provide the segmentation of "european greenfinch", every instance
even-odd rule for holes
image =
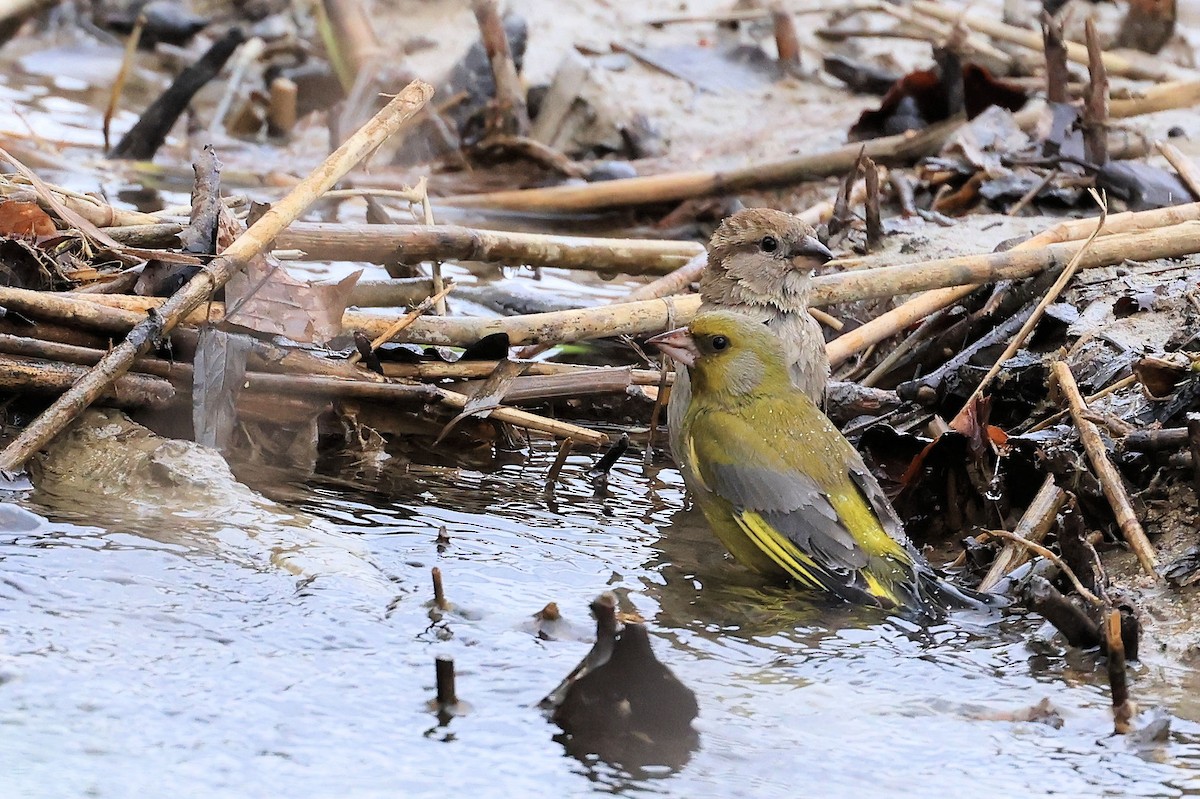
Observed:
[[[659,335],[649,341],[688,369],[692,393],[677,434],[684,454],[681,470],[687,486],[718,537],[740,563],[766,575],[793,580],[799,585],[833,594],[847,601],[926,614],[951,606],[978,606],[984,596],[959,589],[940,579],[906,538],[902,523],[858,452],[820,410],[810,395],[793,384],[782,344],[775,333],[753,316],[727,310],[699,313],[690,326]]]
[[[700,280],[701,311],[736,309],[767,325],[781,343],[791,383],[821,407],[830,371],[821,325],[807,312],[813,271],[833,257],[829,250],[818,240],[812,227],[793,215],[770,209],[745,209],[725,218],[711,237],[707,263]],[[690,388],[686,371],[677,370],[667,409],[669,437],[673,455],[680,466],[687,453],[680,448],[677,434],[690,398]]]

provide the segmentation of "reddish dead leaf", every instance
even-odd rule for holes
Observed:
[[[39,240],[57,235],[57,230],[51,218],[34,202],[9,200],[0,203],[0,236]]]
[[[274,259],[258,257],[226,284],[226,308],[235,311],[225,318],[230,323],[268,334],[281,335],[298,342],[324,344],[341,334],[343,316],[353,289],[363,271],[357,271],[335,284],[316,284],[294,278]]]
[[[884,97],[878,109],[864,111],[848,133],[850,141],[859,141],[921,129],[948,118],[951,110],[951,88],[944,83],[936,70],[915,70],[897,81]],[[1019,88],[995,79],[986,68],[968,62],[961,67],[963,100],[968,119],[972,119],[994,104],[1016,112],[1028,101],[1025,92]]]
[[[1144,357],[1137,361],[1132,368],[1134,372],[1147,394],[1154,399],[1165,399],[1174,394],[1179,384],[1189,372],[1188,368],[1180,364],[1154,357]]]
[[[251,260],[247,267],[228,281],[225,288],[227,320],[232,324],[272,335],[281,335],[298,342],[325,344],[342,333],[342,319],[353,289],[362,273],[362,269],[333,284],[315,284],[292,277],[278,260],[268,255],[261,255]],[[222,207],[218,220],[217,249],[222,252],[241,232],[241,225]]]
[[[990,410],[990,397],[983,397],[977,396],[961,410],[949,423],[950,428],[963,435],[968,440],[970,452],[976,457],[981,457],[987,450],[987,444],[990,440],[987,430],[987,421]]]
[[[1002,447],[1006,445],[1008,440],[1008,434],[1000,428],[992,425],[986,425],[986,431],[988,440],[996,447]]]

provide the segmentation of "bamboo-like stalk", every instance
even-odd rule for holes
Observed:
[[[698,294],[572,310],[489,319],[458,317],[423,318],[416,321],[400,339],[405,341],[456,346],[465,346],[493,333],[507,333],[512,345],[565,342],[624,335],[645,335],[662,331],[669,325],[684,325],[695,315],[700,303]],[[1068,262],[1083,248],[1083,242],[1069,241],[1038,248],[1016,248],[1005,252],[966,256],[819,276],[814,281],[812,304],[816,306],[911,293],[940,287],[969,285],[1032,276],[1049,267]],[[1097,238],[1078,261],[1081,270],[1110,265],[1129,259],[1144,260],[1182,256],[1200,252],[1200,222],[1188,221],[1168,228]],[[161,302],[155,298],[97,295],[72,295],[71,301],[112,305],[132,310],[148,310]],[[343,318],[343,326],[376,336],[384,331],[391,320],[348,310]],[[41,293],[0,288],[0,304],[6,297],[23,298]],[[209,303],[203,311],[211,318],[220,319],[224,307],[219,303]],[[202,321],[202,313],[192,319]]]
[[[968,423],[966,417],[970,413],[975,399],[981,396],[989,387],[991,382],[1003,367],[1003,364],[1015,355],[1019,348],[1023,346],[1040,320],[1047,307],[1055,302],[1078,271],[1079,266],[1087,251],[1103,228],[1107,218],[1107,204],[1093,188],[1092,196],[1100,203],[1102,210],[1095,229],[1091,235],[1073,257],[1027,318],[968,398],[951,425],[956,429],[964,429],[955,422]]]
[[[704,250],[701,244],[689,241],[564,236],[476,229],[453,225],[354,225],[319,223],[295,223],[277,238],[276,248],[303,250],[306,260],[351,260],[385,264],[397,262],[411,264],[434,260],[478,261],[514,265],[553,267],[568,269],[660,275],[673,271]]]
[[[384,374],[388,377],[399,377],[424,380],[459,379],[463,380],[483,379],[493,374],[500,361],[460,361],[452,363],[437,362],[409,363],[383,362]],[[566,375],[593,376],[605,382],[611,379],[605,376],[615,372],[623,375],[627,385],[658,386],[662,373],[654,370],[619,367],[591,366],[547,361],[530,363],[523,374],[527,376],[550,375]]]
[[[366,374],[352,379],[312,374],[277,374],[247,371],[243,388],[246,392],[305,397],[349,398],[396,404],[442,403],[461,410],[469,398],[465,394],[432,385],[375,381]],[[0,352],[20,356],[24,358],[0,358],[0,384],[14,391],[63,392],[87,372],[78,366],[89,366],[101,362],[105,352],[91,348],[0,334]],[[133,362],[132,368],[145,374],[120,377],[109,395],[116,404],[129,407],[160,406],[175,396],[170,384],[159,379],[164,377],[190,392],[194,368],[189,364],[168,362],[160,359],[140,357]],[[629,370],[581,369],[576,372],[552,372],[541,387],[527,381],[516,386],[515,402],[557,396],[566,377],[576,395],[581,393],[580,383],[591,382],[591,393],[619,390],[633,382]],[[606,434],[513,408],[502,407],[492,410],[491,419],[597,446],[609,442]],[[602,382],[584,372],[602,371],[606,376]]]
[[[1191,192],[1194,198],[1200,198],[1200,167],[1191,159],[1171,143],[1166,141],[1156,141],[1155,146],[1176,171],[1181,179]]]
[[[1030,29],[1021,28],[989,18],[965,14],[961,10],[925,0],[914,0],[912,7],[914,11],[948,22],[965,25],[968,29],[978,31],[999,40],[1009,42],[1039,52],[1043,52],[1043,42],[1040,33]],[[1172,76],[1167,69],[1149,69],[1147,65],[1135,64],[1114,52],[1103,52],[1104,67],[1108,73],[1136,79],[1159,81],[1170,81]],[[1065,41],[1068,58],[1077,64],[1088,65],[1088,55],[1086,45],[1077,42]]]
[[[7,394],[60,394],[68,390],[87,374],[87,369],[77,365],[39,358],[0,355],[0,390]],[[171,384],[159,378],[142,374],[124,375],[109,385],[101,395],[112,405],[125,408],[162,408],[174,398],[175,391]]]
[[[978,283],[927,291],[888,311],[830,342],[827,347],[831,364],[836,366],[855,354],[898,333],[918,321],[964,298],[977,288]],[[1162,229],[1200,219],[1200,202],[1141,212],[1125,212],[1109,216],[1101,233],[1101,237]],[[1097,228],[1098,216],[1058,224],[1016,246],[1012,251],[1025,251],[1085,238]]]
[[[141,323],[89,373],[30,424],[0,454],[0,469],[17,471],[31,455],[46,444],[108,388],[113,381],[128,370],[136,358],[148,350],[156,338],[170,331],[192,311],[204,302],[251,259],[260,253],[316,199],[384,141],[406,120],[415,115],[432,97],[432,87],[420,81],[413,81],[286,196],[272,207],[160,308],[157,316]]]
[[[565,213],[675,201],[709,195],[785,186],[844,173],[854,164],[862,151],[878,162],[905,164],[937,151],[961,122],[958,118],[937,124],[917,133],[906,133],[843,146],[825,152],[757,163],[727,171],[701,170],[605,181],[578,186],[560,186],[447,197],[440,199],[442,205],[534,212]]]
[[[1069,406],[1073,420],[1079,432],[1081,441],[1099,481],[1102,489],[1111,506],[1124,538],[1134,553],[1143,569],[1152,578],[1157,580],[1156,559],[1154,551],[1134,513],[1119,472],[1108,456],[1098,428],[1088,417],[1088,408],[1080,392],[1068,365],[1059,360],[1053,364],[1053,375]]]
[[[1138,96],[1123,98],[1114,98],[1110,100],[1109,115],[1113,118],[1126,118],[1175,109],[1190,107],[1200,103],[1200,80],[1168,81],[1148,88]]]

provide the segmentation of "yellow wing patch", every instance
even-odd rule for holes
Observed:
[[[786,573],[802,585],[809,588],[827,590],[817,575],[826,571],[813,558],[802,551],[756,512],[744,510],[733,515],[738,525],[759,548]],[[867,593],[898,606],[902,604],[896,595],[868,571],[862,570],[857,573],[865,580]]]
[[[742,511],[734,514],[735,520],[750,539],[782,569],[795,580],[810,588],[822,588],[822,582],[815,576],[814,572],[820,573],[821,569],[812,558],[798,549],[757,513],[752,511]]]

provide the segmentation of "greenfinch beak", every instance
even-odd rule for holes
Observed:
[[[700,354],[695,342],[687,328],[685,327],[669,331],[648,339],[647,343],[654,345],[662,352],[674,360],[688,367],[694,365],[696,359]]]

